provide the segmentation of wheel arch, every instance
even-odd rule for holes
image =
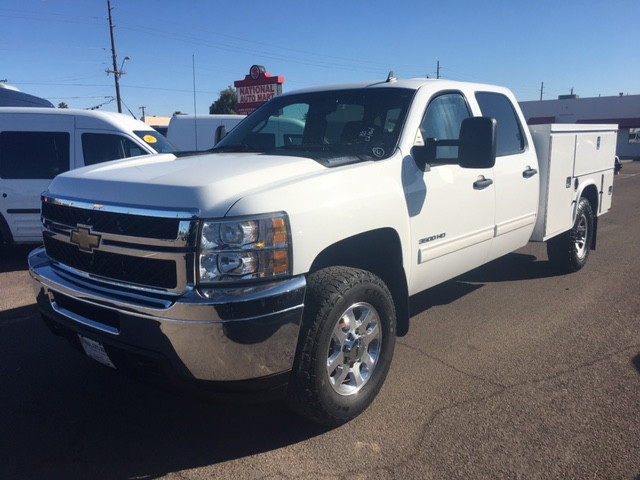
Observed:
[[[311,266],[309,273],[331,266],[345,266],[369,271],[382,279],[390,290],[395,305],[397,321],[396,331],[398,336],[403,336],[408,332],[409,322],[408,288],[403,263],[402,246],[398,233],[390,228],[383,228],[358,234],[335,243],[322,250],[314,260]]]

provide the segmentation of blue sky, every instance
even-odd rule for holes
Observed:
[[[129,55],[120,84],[123,102],[138,118],[144,105],[148,116],[169,116],[176,111],[204,114],[222,90],[245,76],[253,64],[264,65],[269,73],[285,77],[284,92],[322,84],[386,78],[389,69],[399,78],[435,76],[438,60],[442,78],[505,85],[521,100],[537,100],[544,81],[543,99],[553,99],[572,90],[582,97],[640,94],[640,58],[637,53],[638,0],[443,1],[279,0],[264,1],[236,0],[112,0],[118,65]],[[2,0],[0,7],[0,78],[21,90],[75,108],[88,108],[102,104],[102,109],[116,111],[114,79],[104,71],[112,67],[107,0]]]

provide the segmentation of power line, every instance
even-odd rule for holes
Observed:
[[[104,98],[109,98],[109,100],[97,105],[92,107],[86,108],[86,110],[96,110],[103,106],[108,104],[114,101],[115,99],[115,97],[106,97]]]
[[[109,88],[109,85],[101,84],[64,83],[38,82],[23,82],[15,80],[14,83],[22,85],[35,85],[73,87],[88,87]],[[127,84],[126,89],[138,89],[185,93],[191,93],[193,89],[183,89],[160,87],[154,87],[146,85],[131,85]],[[214,94],[218,94],[220,91],[206,90],[198,90],[198,93]],[[96,98],[94,97],[66,97],[69,98]]]

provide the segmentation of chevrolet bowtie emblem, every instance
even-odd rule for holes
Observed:
[[[93,249],[98,247],[100,244],[101,236],[97,234],[92,234],[90,227],[78,226],[76,230],[72,231],[70,241],[78,246],[81,251],[89,252],[91,253]]]

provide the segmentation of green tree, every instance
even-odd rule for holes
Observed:
[[[212,104],[209,109],[209,114],[235,114],[237,113],[235,108],[238,100],[236,90],[232,87],[228,85],[228,88],[220,92],[219,99]]]
[[[69,108],[67,104],[65,102],[61,102],[58,104],[58,108],[63,109],[67,109]]]

